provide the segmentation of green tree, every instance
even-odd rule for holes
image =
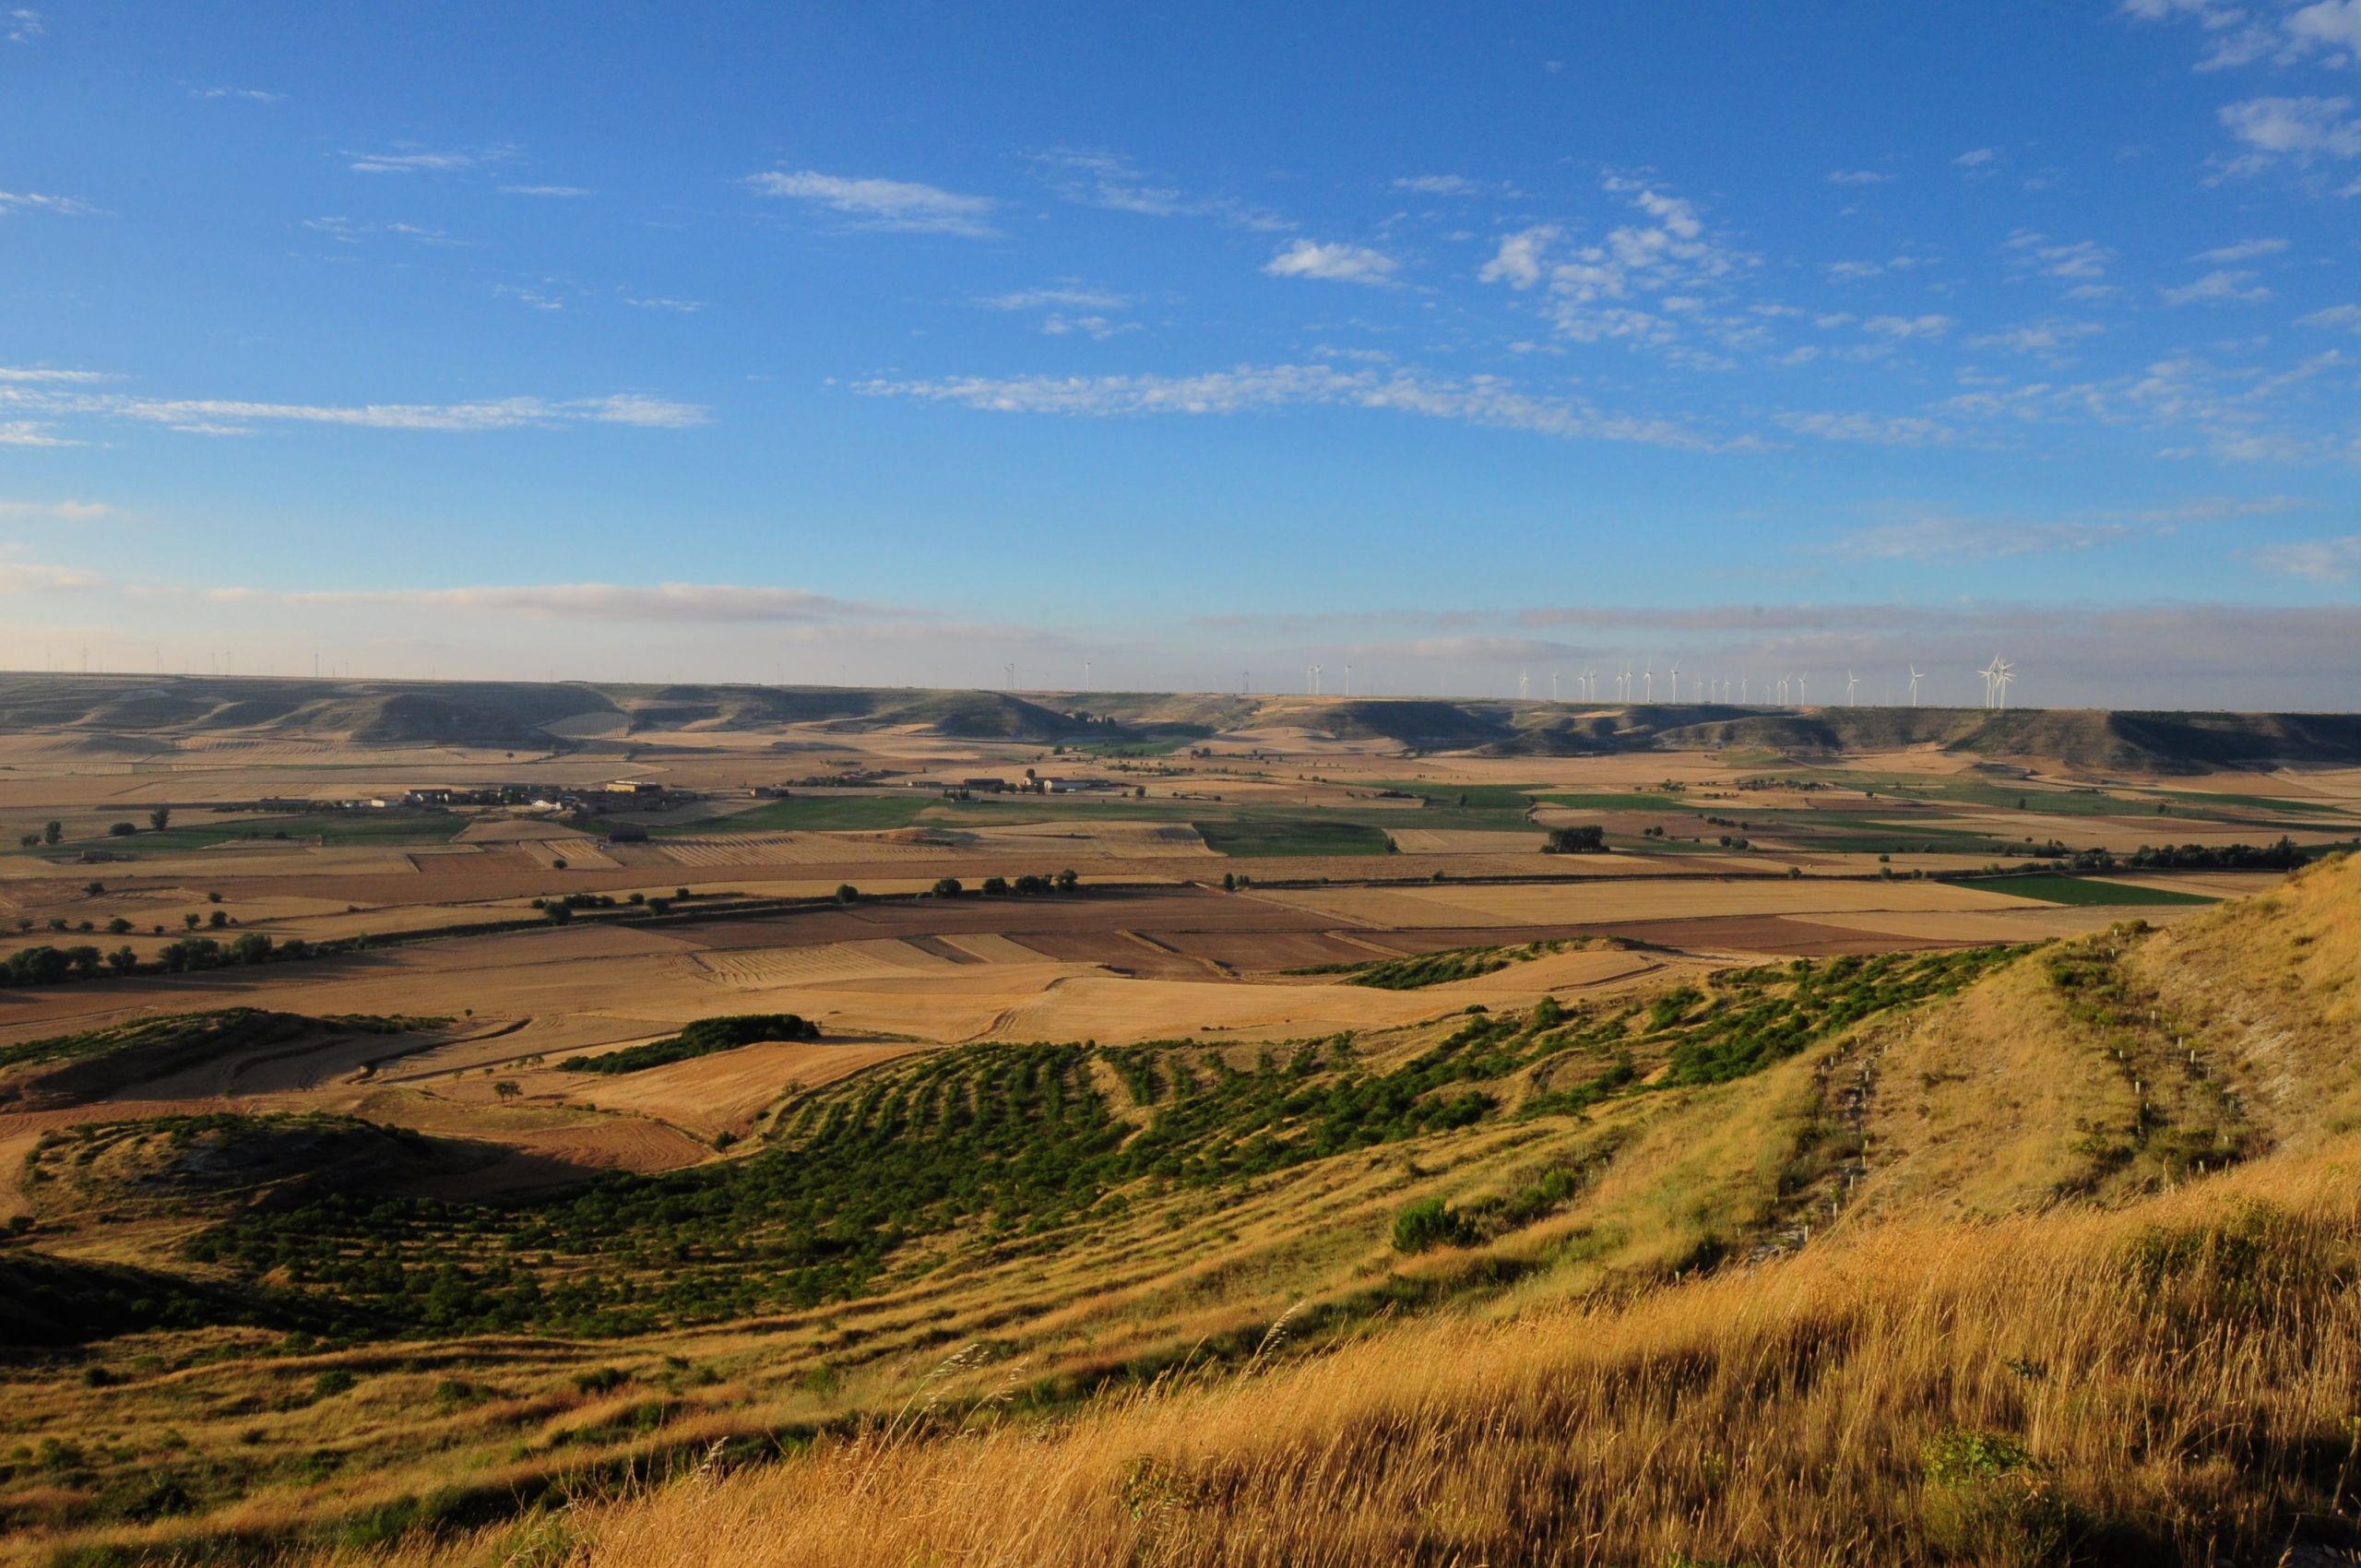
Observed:
[[[229,922],[229,915],[225,909],[216,909],[209,913],[208,923],[210,928],[218,930],[226,928]]]
[[[152,831],[162,832],[167,828],[172,815],[171,809],[167,806],[160,806],[149,812],[148,820]]]
[[[111,968],[120,975],[127,975],[135,969],[139,960],[135,950],[126,944],[108,954],[106,961]]]
[[[195,912],[187,912],[183,916],[184,929],[194,932],[201,922],[202,916]]]
[[[51,820],[44,825],[42,834],[42,843],[51,846],[54,846],[61,842],[63,837],[63,828],[60,821]]]
[[[939,879],[932,886],[931,892],[934,897],[953,897],[960,896],[964,891],[963,885],[958,878],[946,876]]]
[[[521,1096],[522,1092],[520,1085],[513,1080],[503,1079],[493,1085],[494,1093],[504,1104],[513,1101]]]
[[[841,905],[847,905],[857,901],[860,897],[858,889],[851,884],[841,884],[836,890],[834,897],[836,902]]]
[[[1596,825],[1578,826],[1551,829],[1545,845],[1545,853],[1602,853],[1607,848],[1603,827]]]
[[[1072,891],[1078,885],[1079,880],[1078,874],[1070,867],[1058,872],[1053,879],[1058,891],[1068,892]]]

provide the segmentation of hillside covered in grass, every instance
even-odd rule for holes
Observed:
[[[279,1162],[305,1139],[359,1136],[344,1123],[106,1130],[42,1150],[55,1203],[0,1256],[9,1280],[136,1325],[22,1361],[0,1511],[39,1547],[255,1558],[291,1547],[330,1562],[665,1563],[751,1551],[813,1563],[1380,1562],[2264,1563],[2295,1534],[2336,1539],[2361,1359],[2361,1221],[2349,1172],[2361,1153],[2361,862],[2342,857],[2157,932],[2133,921],[2074,942],[1667,973],[1627,989],[1273,1049],[1195,1041],[983,1045],[903,1058],[778,1101],[750,1145],[706,1167],[490,1205],[382,1179],[310,1187],[274,1166],[267,1197],[203,1176],[239,1145]],[[122,1303],[143,1288],[172,1308],[126,1321]]]

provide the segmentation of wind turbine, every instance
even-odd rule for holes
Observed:
[[[1857,706],[1856,695],[1857,684],[1857,679],[1848,667],[1846,683],[1847,706],[1852,707]]]
[[[1094,690],[1092,672],[1092,661],[1086,659],[1085,663],[1086,682],[1086,692]]]
[[[1643,702],[1653,705],[1653,671],[1651,659],[1647,663],[1643,672]]]
[[[1918,683],[1924,677],[1921,672],[1916,671],[1915,664],[1908,666],[1909,684],[1909,698],[1911,706],[1915,708],[1918,706]]]
[[[1016,665],[1012,661],[1004,664],[1004,673],[1006,689],[1012,692],[1015,689]]]
[[[1551,695],[1551,700],[1554,704],[1560,700],[1559,681],[1559,672],[1553,669],[1550,674]]]
[[[1352,695],[1352,665],[1348,662],[1345,665],[1346,689],[1345,695],[1349,698]]]
[[[1670,701],[1676,704],[1679,701],[1679,671],[1677,661],[1670,668]]]
[[[1994,679],[1998,696],[1998,707],[2000,711],[2006,711],[2008,686],[2015,679],[2014,666],[1996,656]]]
[[[1528,698],[1530,684],[1529,671],[1521,669],[1518,683],[1518,700],[1523,701]]]
[[[1799,672],[1796,678],[1797,687],[1797,707],[1808,706],[1808,675]]]
[[[1991,663],[1978,671],[1985,683],[1986,690],[1985,707],[1988,710],[1994,707],[1996,700],[1999,693],[1999,678],[2002,661],[1997,653]]]

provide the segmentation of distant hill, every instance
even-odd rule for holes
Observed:
[[[168,752],[179,739],[222,735],[522,750],[574,747],[665,732],[753,731],[812,724],[847,731],[896,728],[950,738],[1025,744],[1172,742],[1274,728],[1419,751],[1562,756],[1663,749],[1750,748],[1807,756],[1919,746],[2095,771],[2177,774],[2281,765],[2361,766],[2361,716],[1876,707],[1781,709],[1701,704],[1608,705],[1477,699],[1133,693],[1062,693],[686,683],[491,683],[0,674],[0,732],[44,732],[126,756]]]

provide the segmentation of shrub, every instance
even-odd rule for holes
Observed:
[[[138,830],[135,823],[125,821],[117,821],[110,825],[107,830],[108,836],[118,837],[135,836]]]
[[[356,1379],[351,1372],[341,1369],[330,1369],[320,1372],[314,1379],[312,1391],[312,1399],[317,1400],[335,1396],[349,1391],[355,1386]]]
[[[931,891],[932,896],[940,897],[952,897],[960,896],[964,891],[964,886],[958,878],[946,876],[939,879],[933,885]]]
[[[1439,1198],[1425,1198],[1410,1204],[1396,1216],[1393,1230],[1393,1245],[1397,1252],[1415,1254],[1436,1247],[1465,1245],[1473,1240],[1472,1229],[1465,1217]]]
[[[2063,1560],[2069,1534],[2069,1512],[2044,1467],[2023,1444],[2007,1435],[1952,1428],[1927,1441],[1921,1452],[1928,1482],[1924,1502],[1929,1540],[1948,1555],[1977,1562],[2043,1562]]]
[[[1587,853],[1603,852],[1607,848],[1603,827],[1596,825],[1578,826],[1551,829],[1544,847],[1544,851],[1549,853]]]

